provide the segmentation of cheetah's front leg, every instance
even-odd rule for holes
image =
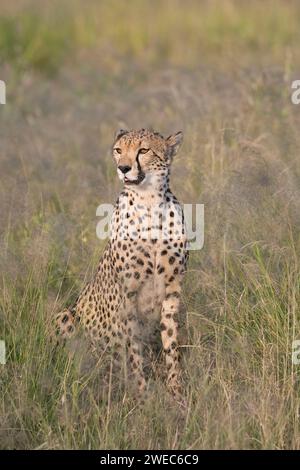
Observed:
[[[180,304],[180,297],[181,289],[180,282],[174,282],[166,287],[166,295],[162,304],[161,321],[161,335],[167,370],[167,385],[176,399],[182,401],[181,373],[179,361],[178,336],[178,320]]]

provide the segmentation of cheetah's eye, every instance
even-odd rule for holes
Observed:
[[[150,149],[143,148],[139,150],[140,155],[141,154],[144,154],[148,152]]]
[[[123,153],[122,152],[120,148],[114,148],[115,151],[119,154]]]

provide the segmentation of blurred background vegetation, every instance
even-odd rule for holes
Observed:
[[[256,61],[272,59],[284,60],[288,48],[297,54],[299,39],[299,9],[296,1],[250,2],[242,0],[238,2],[210,0],[187,0],[183,6],[181,0],[170,0],[149,2],[136,0],[125,2],[114,0],[90,0],[86,2],[78,0],[45,2],[20,0],[10,3],[4,0],[0,20],[0,41],[1,61],[11,63],[20,70],[32,69],[47,73],[57,72],[62,64],[77,57],[84,51],[97,51],[109,71],[119,71],[126,61],[138,61],[151,67],[173,65],[189,67],[193,68],[199,61],[217,61],[218,66],[221,58],[233,61],[237,60],[244,62],[249,55],[257,55]]]
[[[6,366],[0,366],[0,448],[300,448],[299,387],[300,368],[291,364],[292,340],[300,339],[299,320],[300,109],[291,103],[291,81],[300,78],[300,2],[296,0],[259,1],[215,0],[128,0],[1,1],[0,10],[0,79],[7,83],[7,104],[0,107],[0,261],[1,283],[0,306],[0,338],[6,341],[8,354]],[[137,128],[150,126],[166,134],[182,129],[185,136],[184,145],[173,164],[172,189],[183,202],[200,202],[205,204],[205,242],[203,250],[191,253],[184,298],[188,314],[189,336],[185,357],[188,409],[182,415],[169,401],[161,381],[154,379],[152,397],[143,409],[136,409],[134,400],[122,389],[114,393],[99,380],[100,363],[96,366],[83,348],[54,350],[48,338],[53,314],[76,295],[97,264],[103,245],[96,237],[96,207],[102,202],[114,202],[120,187],[109,151],[117,127]]]

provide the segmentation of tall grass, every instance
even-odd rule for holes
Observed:
[[[135,448],[252,448],[299,448],[299,366],[292,364],[292,341],[299,338],[299,210],[300,206],[299,111],[290,101],[290,80],[300,67],[297,49],[299,13],[296,2],[183,2],[131,2],[59,2],[23,2],[22,11],[8,2],[0,13],[0,57],[9,95],[5,106],[0,107],[1,216],[1,250],[0,339],[6,340],[7,364],[0,367],[0,448],[58,449]],[[162,380],[151,378],[151,397],[141,409],[119,380],[106,381],[104,376],[105,360],[92,358],[84,341],[79,337],[65,347],[54,348],[48,337],[54,313],[71,301],[94,270],[104,245],[95,236],[97,204],[114,201],[119,185],[109,151],[115,129],[120,126],[134,127],[153,126],[165,133],[184,129],[185,143],[174,163],[171,187],[182,202],[200,202],[205,204],[205,242],[202,251],[191,253],[184,291],[189,337],[183,351],[188,409],[181,413],[168,397]]]

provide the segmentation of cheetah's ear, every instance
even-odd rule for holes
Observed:
[[[128,133],[128,131],[123,129],[120,129],[116,132],[115,137],[115,141],[116,141],[124,135]]]
[[[169,148],[169,156],[172,157],[175,155],[176,155],[177,151],[183,140],[183,133],[180,131],[176,133],[169,136],[166,140],[167,143]]]

